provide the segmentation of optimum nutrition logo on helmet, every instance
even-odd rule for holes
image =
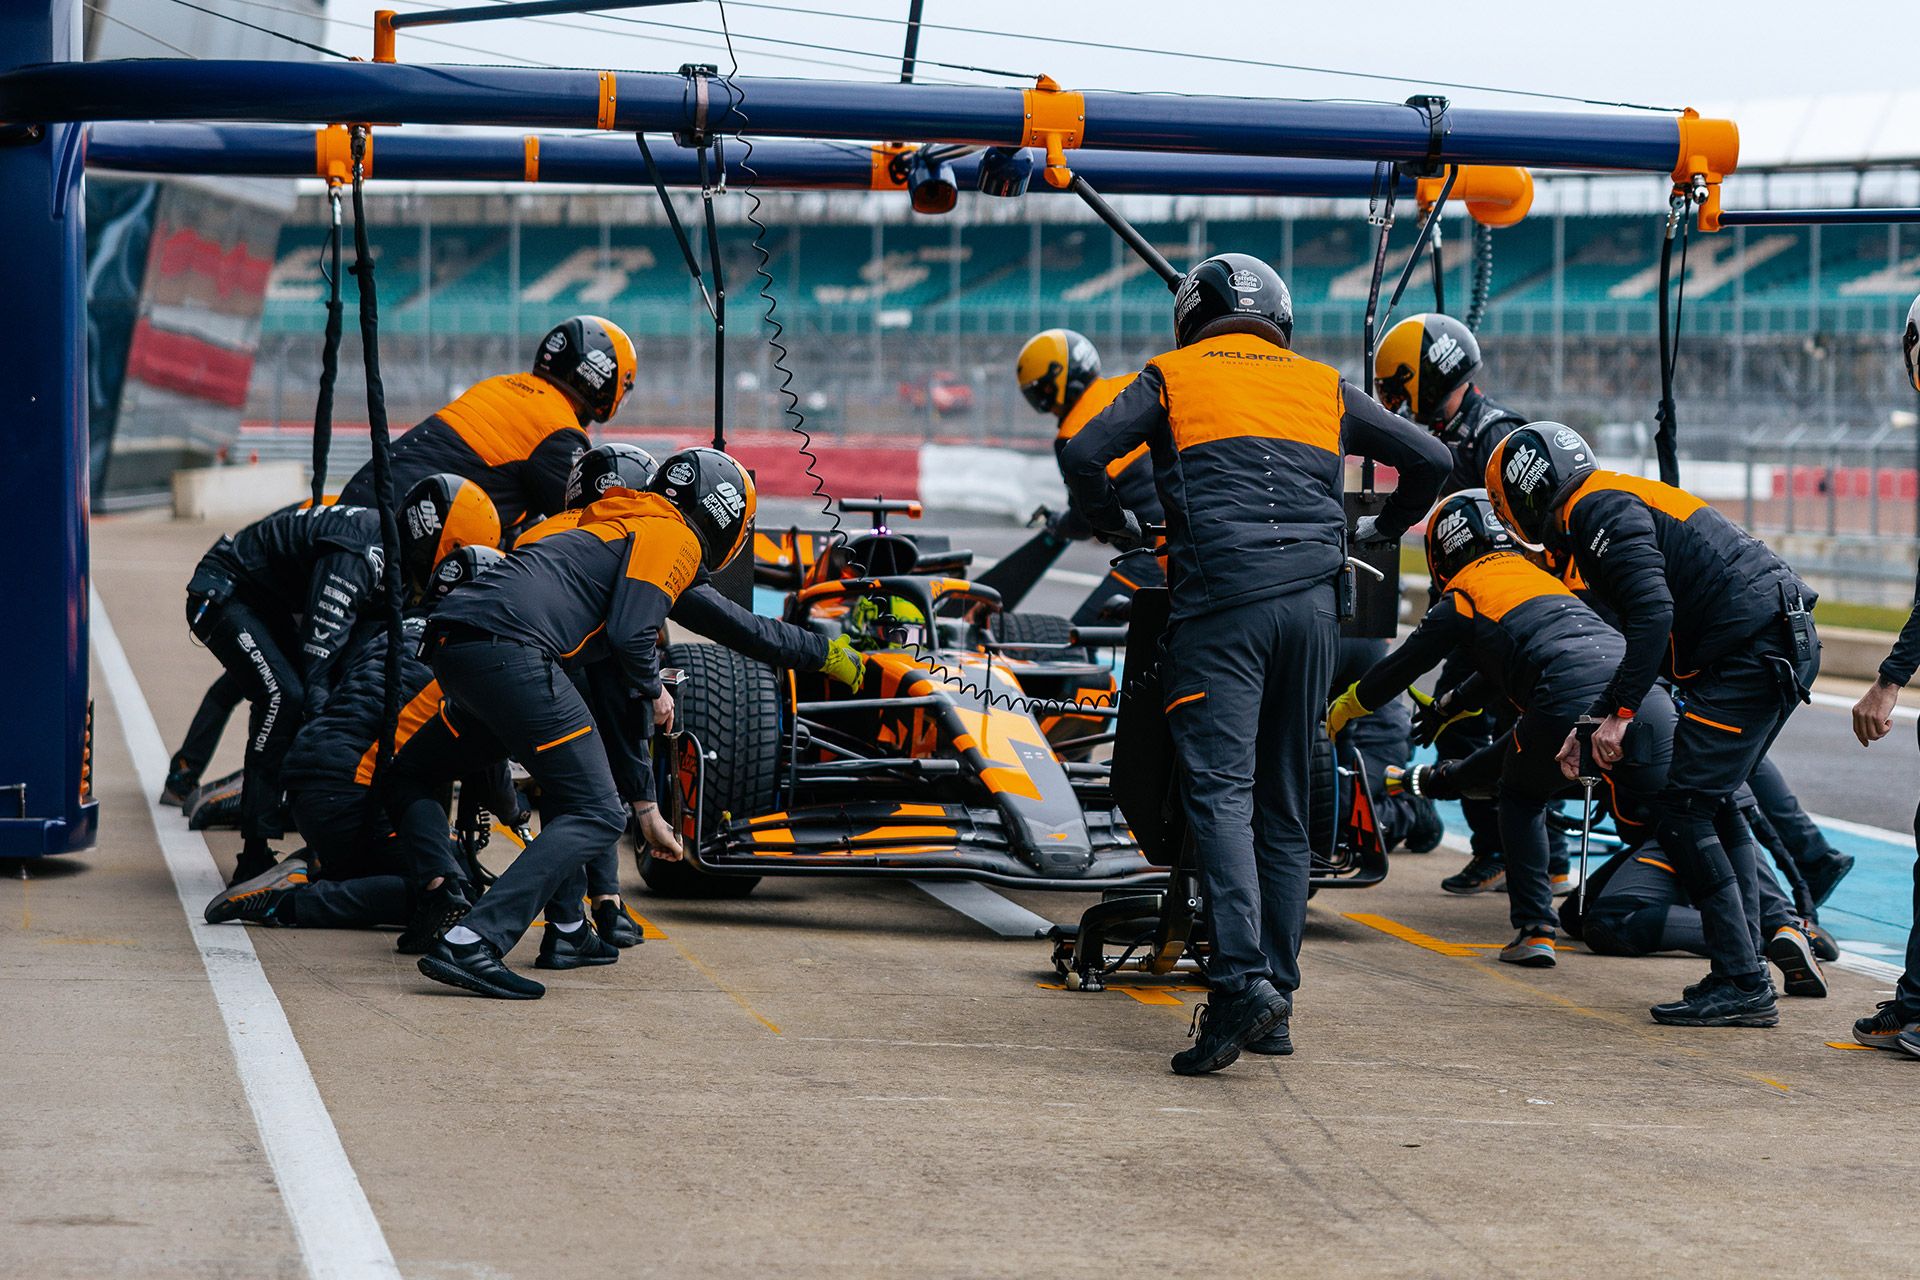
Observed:
[[[579,376],[596,390],[603,388],[617,373],[614,359],[603,351],[595,349],[584,352],[581,357],[577,369]]]
[[[722,480],[715,483],[713,490],[701,499],[701,505],[714,520],[724,525],[737,520],[743,515],[745,507],[744,499],[738,489],[728,481]]]
[[[1443,553],[1451,553],[1466,545],[1474,535],[1463,511],[1456,510],[1444,518],[1435,529],[1434,534]]]
[[[408,508],[406,513],[409,530],[412,537],[418,539],[439,533],[441,525],[438,511],[431,501],[422,501]]]
[[[1427,352],[1429,361],[1437,372],[1443,375],[1452,373],[1465,357],[1465,348],[1449,333],[1433,344]]]
[[[1176,324],[1184,320],[1189,313],[1198,305],[1200,298],[1197,280],[1190,275],[1182,285],[1176,297]]]
[[[1505,480],[1523,494],[1531,496],[1539,485],[1550,466],[1549,460],[1531,445],[1522,445],[1517,448],[1504,469]]]

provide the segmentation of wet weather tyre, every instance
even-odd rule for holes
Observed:
[[[1068,645],[1073,627],[1069,619],[1063,616],[1020,612],[1003,612],[994,617],[991,627],[995,640],[1002,644]],[[1009,655],[1015,657],[1084,659],[1084,651],[1079,649],[1037,650],[1024,653],[1015,652]]]
[[[1317,858],[1326,858],[1334,853],[1338,840],[1339,783],[1335,751],[1331,740],[1317,729],[1311,755],[1311,770],[1308,792],[1308,824],[1309,846]]]
[[[678,726],[693,733],[707,754],[698,803],[703,831],[715,831],[726,813],[735,818],[771,812],[776,806],[781,735],[779,679],[773,669],[719,645],[700,643],[668,644],[661,665],[683,669],[689,678],[680,688],[677,704]],[[687,862],[662,862],[641,851],[638,856],[640,875],[650,891],[661,896],[689,898],[739,898],[751,893],[759,877],[709,874]]]

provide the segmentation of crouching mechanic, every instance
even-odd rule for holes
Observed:
[[[1087,338],[1072,329],[1049,329],[1034,336],[1021,348],[1015,370],[1022,394],[1037,411],[1053,415],[1060,422],[1053,446],[1058,462],[1069,442],[1134,380],[1134,373],[1102,379],[1099,352]],[[1103,606],[1115,593],[1130,596],[1135,589],[1164,586],[1165,572],[1149,547],[1126,551],[1070,619],[1078,626],[1098,621]],[[1163,518],[1149,447],[1145,443],[1108,463],[1105,470],[1124,507],[1135,512],[1143,523],[1158,524]],[[1081,540],[1093,536],[1093,530],[1069,491],[1068,511],[1051,522],[1049,531],[1060,539]]]
[[[554,969],[615,962],[620,952],[595,936],[580,911],[587,864],[619,840],[628,822],[596,720],[568,672],[603,659],[612,660],[630,694],[650,704],[655,724],[671,723],[673,700],[660,682],[657,632],[703,563],[711,573],[728,563],[744,543],[754,507],[754,489],[743,467],[723,452],[701,449],[675,454],[643,495],[617,489],[582,511],[577,527],[553,533],[513,555],[498,570],[450,595],[429,623],[425,648],[446,698],[438,715],[448,732],[430,741],[418,733],[398,757],[385,803],[412,856],[446,857],[445,814],[429,784],[447,754],[483,763],[506,755],[522,763],[542,790],[543,828],[463,918],[419,959],[424,976],[486,997],[537,999],[545,988],[502,963],[544,905],[550,910],[538,966]],[[642,821],[643,835],[661,858],[679,857],[678,843],[655,808]]]
[[[1366,533],[1397,538],[1430,504],[1449,463],[1444,447],[1343,381],[1336,370],[1291,353],[1292,307],[1286,286],[1268,264],[1245,254],[1207,258],[1187,274],[1174,300],[1175,349],[1155,358],[1109,406],[1065,445],[1060,462],[1070,490],[1094,531],[1121,545],[1139,545],[1142,519],[1122,502],[1107,471],[1109,463],[1147,444],[1166,517],[1172,624],[1166,644],[1168,718],[1183,775],[1183,803],[1195,846],[1213,928],[1212,995],[1198,1018],[1197,1043],[1172,1060],[1179,1074],[1209,1073],[1233,1062],[1244,1046],[1266,1054],[1292,1052],[1286,1024],[1299,981],[1298,958],[1311,858],[1307,826],[1312,750],[1331,675],[1338,629],[1335,581],[1344,568],[1346,533],[1341,495],[1344,453],[1374,457],[1399,469],[1400,485]]]
[[[1604,770],[1620,762],[1626,728],[1663,667],[1675,684],[1682,712],[1673,739],[1669,779],[1660,796],[1657,839],[1700,913],[1713,968],[1707,979],[1650,1012],[1658,1023],[1691,1026],[1773,1026],[1778,1020],[1775,992],[1765,965],[1758,906],[1757,847],[1733,800],[1809,688],[1819,668],[1819,643],[1810,612],[1815,595],[1781,559],[1702,500],[1661,482],[1598,470],[1588,443],[1559,423],[1536,423],[1508,435],[1488,463],[1487,485],[1497,511],[1520,536],[1544,545],[1554,566],[1578,579],[1614,616],[1625,640],[1625,653],[1590,713],[1602,719],[1592,738],[1593,759]],[[1578,766],[1579,744],[1571,733],[1560,751],[1567,776]]]
[[[187,587],[186,616],[192,634],[211,651],[250,702],[249,732],[244,756],[241,825],[243,847],[231,883],[248,880],[270,869],[276,857],[268,842],[282,834],[282,762],[302,722],[323,706],[339,677],[362,615],[385,593],[379,514],[362,506],[334,505],[283,510],[216,542],[202,559]],[[477,486],[453,476],[428,476],[408,492],[399,523],[406,584],[415,595],[424,591],[433,565],[460,546],[497,544],[500,527],[490,499]]]
[[[230,921],[310,928],[370,928],[408,923],[409,891],[400,852],[373,788],[385,702],[385,661],[389,634],[381,629],[354,650],[347,673],[324,708],[302,726],[287,755],[283,771],[291,816],[307,847],[257,877],[236,884],[210,902],[204,913],[209,924]],[[435,715],[442,694],[429,666],[416,655],[428,617],[424,609],[412,612],[403,623],[400,712],[394,734],[396,750]],[[516,826],[522,806],[502,760],[496,768],[464,781],[462,804],[478,804]],[[446,557],[435,569],[429,594],[433,601],[499,564],[505,557],[491,547],[467,546]]]
[[[1553,967],[1556,928],[1546,814],[1548,806],[1568,786],[1556,758],[1560,745],[1606,686],[1625,649],[1621,637],[1556,578],[1528,561],[1482,491],[1474,488],[1445,498],[1431,513],[1424,536],[1431,580],[1442,595],[1405,642],[1334,701],[1326,718],[1329,734],[1393,699],[1456,651],[1472,655],[1477,677],[1521,711],[1510,732],[1465,759],[1420,766],[1406,774],[1409,792],[1445,800],[1494,790],[1514,937],[1498,954],[1502,962],[1530,967]]]

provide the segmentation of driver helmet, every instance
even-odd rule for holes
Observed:
[[[930,632],[927,618],[921,607],[913,601],[896,595],[884,597],[862,596],[854,605],[847,616],[846,631],[853,645],[864,652],[886,649],[923,648],[929,644]]]

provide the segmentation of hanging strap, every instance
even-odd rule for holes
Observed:
[[[636,133],[636,140],[651,182],[661,203],[667,219],[692,279],[700,289],[703,300],[710,316],[714,314],[714,303],[691,243],[668,192],[666,185],[644,134]]]
[[[1380,291],[1384,273],[1388,239],[1392,225],[1398,173],[1390,163],[1380,162],[1376,166],[1373,192],[1370,197],[1368,220],[1377,230],[1363,330],[1363,389],[1370,397],[1374,390],[1374,352],[1376,344],[1375,331]],[[1373,458],[1362,458],[1361,491],[1368,494],[1374,493],[1375,465]]]
[[[321,372],[316,403],[312,443],[311,505],[316,508],[323,505],[331,442],[334,393],[337,378],[339,349],[342,338],[343,314],[341,268],[342,246],[342,211],[339,183],[330,181],[328,187],[331,217],[327,249],[329,294],[327,301]]]
[[[1659,273],[1658,324],[1661,388],[1661,397],[1656,413],[1657,426],[1655,444],[1661,482],[1678,486],[1679,470],[1677,455],[1677,417],[1674,396],[1674,378],[1685,292],[1690,193],[1677,185],[1670,200],[1662,247]],[[1671,318],[1669,312],[1671,268],[1676,235],[1680,245],[1680,280],[1673,294]]]
[[[714,395],[712,448],[725,450],[726,358],[726,292],[714,203],[715,178],[724,176],[724,161],[720,140],[716,137],[698,151],[710,276],[712,281],[712,314],[714,325]]]

